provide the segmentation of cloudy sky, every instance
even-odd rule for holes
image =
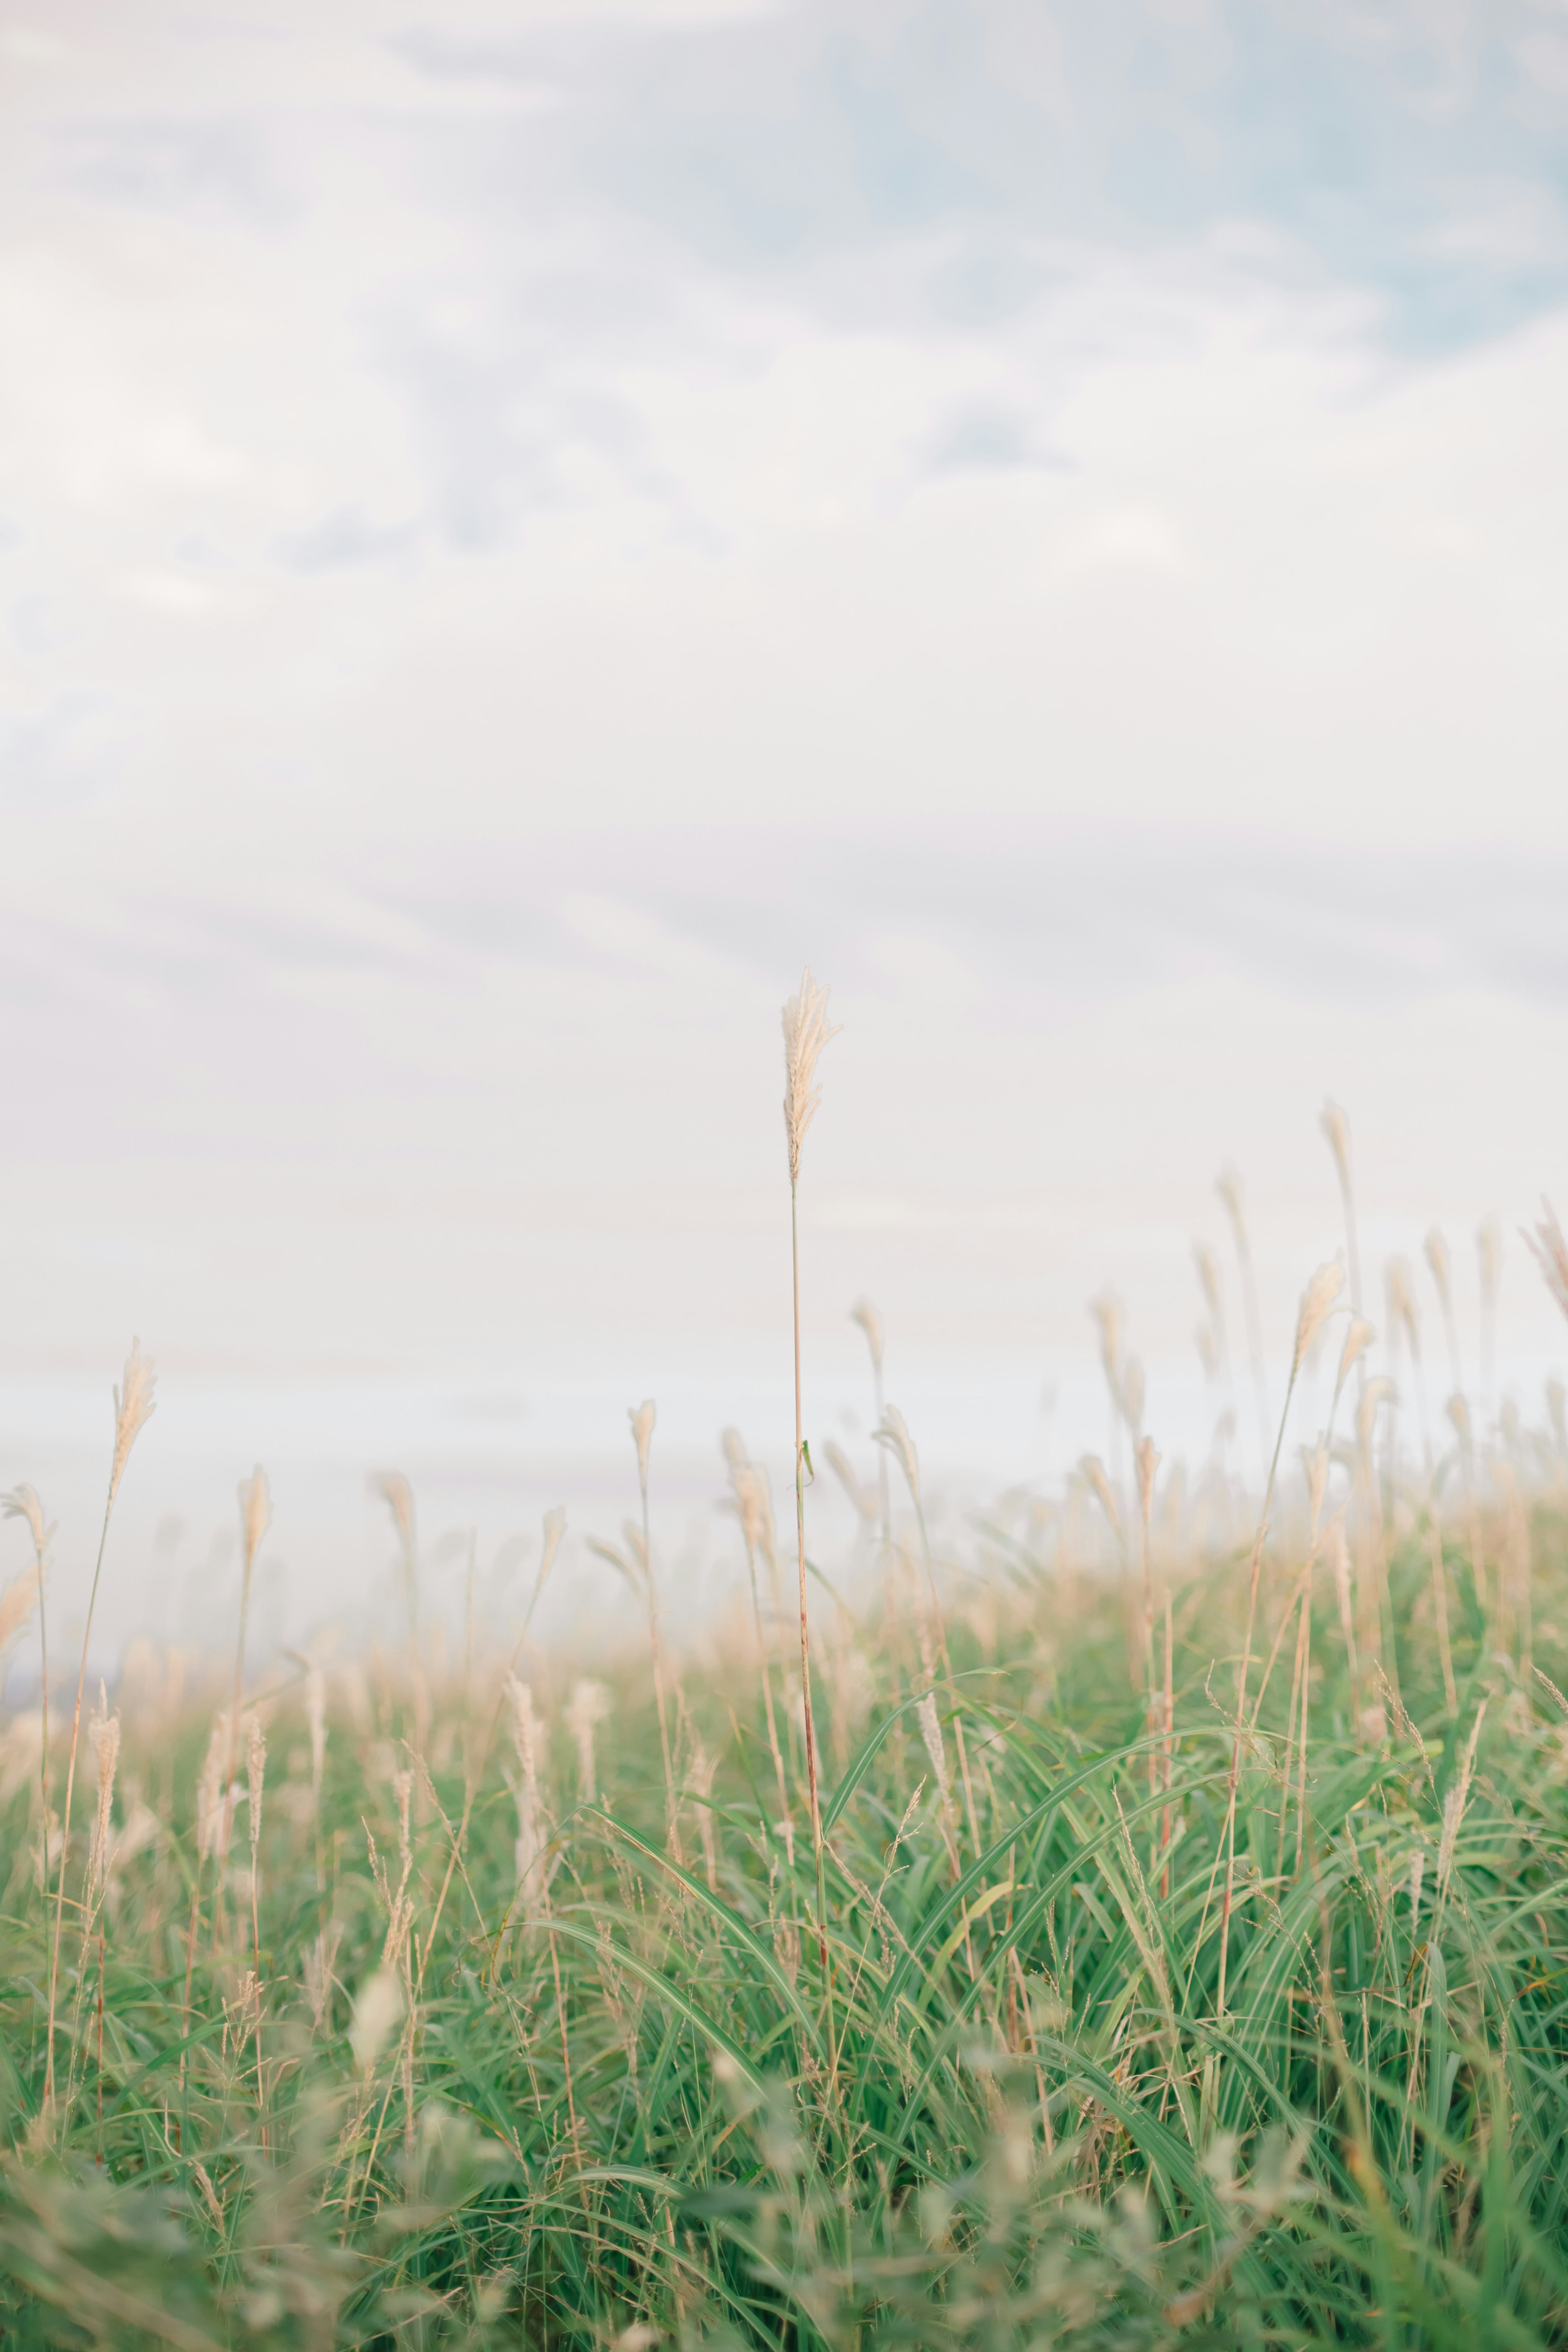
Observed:
[[[1270,1349],[1339,1227],[1318,1107],[1333,1092],[1352,1116],[1370,1268],[1444,1222],[1473,1319],[1472,1230],[1568,1189],[1568,10],[1560,0],[455,0],[418,5],[0,0],[0,1478],[56,1483],[65,1559],[82,1550],[110,1381],[132,1330],[161,1361],[164,1401],[127,1496],[131,1550],[189,1596],[255,1454],[269,1460],[294,1585],[382,1560],[363,1471],[397,1458],[419,1478],[431,1527],[474,1518],[496,1539],[561,1491],[582,1524],[616,1516],[625,1403],[659,1395],[672,1487],[700,1514],[725,1420],[788,1465],[778,1005],[809,957],[843,1019],[806,1167],[807,1325],[824,1417],[864,1410],[850,1303],[869,1289],[890,1326],[890,1385],[954,1474],[1038,1475],[1102,1433],[1083,1301],[1111,1281],[1150,1370],[1150,1422],[1171,1446],[1207,1443],[1189,1238],[1223,1235],[1212,1177],[1230,1159],[1247,1176]],[[1511,1238],[1500,1353],[1521,1398],[1568,1349]]]

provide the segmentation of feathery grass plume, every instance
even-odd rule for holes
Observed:
[[[1100,1456],[1085,1453],[1080,1459],[1077,1470],[1096,1497],[1120,1551],[1123,1544],[1123,1533],[1120,1515],[1113,1493]]]
[[[1088,1302],[1088,1310],[1099,1332],[1100,1359],[1111,1404],[1110,1436],[1111,1478],[1119,1490],[1121,1484],[1121,1427],[1127,1415],[1122,1352],[1123,1328],[1123,1308],[1115,1295],[1108,1287]]]
[[[1134,1356],[1127,1360],[1117,1401],[1135,1445],[1141,1437],[1143,1417],[1145,1400],[1145,1383],[1144,1370],[1140,1359]]]
[[[1344,1213],[1352,1305],[1358,1317],[1363,1306],[1358,1244],[1352,1171],[1350,1125],[1345,1111],[1330,1098],[1325,1100],[1319,1124],[1329,1144],[1337,1174]]]
[[[883,1331],[879,1311],[869,1298],[862,1297],[851,1311],[851,1318],[862,1330],[867,1342],[873,1368],[875,1422],[882,1422],[884,1406],[883,1381]],[[891,1525],[888,1468],[885,1457],[878,1455],[878,1493],[880,1505],[879,1555],[884,1555],[891,1538]]]
[[[20,1573],[0,1592],[0,1656],[25,1625],[40,1596],[42,1581],[40,1570],[36,1566]]]
[[[0,1499],[0,1508],[7,1517],[21,1517],[26,1522],[33,1545],[37,1580],[40,1643],[41,1786],[43,1876],[47,1886],[49,1871],[49,1841],[51,1818],[48,1722],[49,1687],[46,1584],[48,1547],[55,1529],[47,1524],[43,1505],[35,1488],[24,1482]]]
[[[531,1626],[532,1619],[559,1550],[567,1525],[567,1516],[563,1507],[556,1507],[546,1512],[542,1524],[542,1538],[540,1559],[524,1623],[525,1635]]]
[[[1238,1171],[1228,1164],[1216,1180],[1216,1191],[1228,1215],[1240,1275],[1259,1434],[1260,1474],[1266,1475],[1270,1454],[1270,1418],[1260,1319],[1252,1256],[1243,1205],[1241,1179]]]
[[[1303,1293],[1300,1304],[1291,1367],[1292,1379],[1298,1374],[1306,1354],[1334,1305],[1343,1283],[1343,1271],[1336,1260],[1320,1266]]]
[[[1501,1234],[1500,1221],[1494,1215],[1481,1222],[1476,1233],[1480,1308],[1480,1407],[1483,1418],[1490,1420],[1495,1410],[1495,1352],[1497,1307],[1501,1269]]]
[[[827,1021],[829,991],[812,981],[809,969],[803,971],[798,993],[785,1003],[782,1015],[785,1064],[784,1113],[790,1191],[795,1406],[795,1473],[799,1567],[799,1609],[803,1717],[810,1811],[816,1869],[818,1946],[824,1983],[828,1974],[825,1880],[814,1720],[810,1686],[804,1494],[809,1464],[802,1413],[798,1189],[802,1141],[821,1098],[814,1073],[822,1050],[840,1029]]]
[[[672,1830],[675,1807],[673,1767],[663,1654],[658,1627],[659,1609],[652,1559],[649,1496],[649,1465],[651,1442],[656,1423],[656,1403],[648,1398],[636,1408],[628,1408],[628,1416],[636,1452],[641,1505],[640,1563],[647,1601],[650,1645],[666,1795],[666,1807]]]
[[[83,1633],[61,1824],[61,1862],[51,1948],[46,2048],[45,2111],[52,2110],[55,2081],[55,2045],[59,1958],[75,1776],[89,1649],[113,1505],[136,1437],[154,1411],[155,1370],[141,1354],[139,1341],[134,1339],[120,1383],[114,1391],[115,1436],[109,1486]]]
[[[1447,1242],[1440,1229],[1433,1226],[1424,1238],[1424,1254],[1438,1297],[1449,1360],[1451,1391],[1462,1395],[1464,1386],[1451,1277],[1451,1262]]]
[[[547,1852],[538,1773],[538,1729],[531,1686],[508,1675],[506,1688],[510,1708],[512,1738],[521,1771],[517,1791],[517,1830],[515,1849],[516,1879],[519,1890],[538,1872]],[[538,1896],[543,1896],[543,1874],[532,1891]]]
[[[226,1716],[221,1712],[214,1717],[197,1783],[195,1807],[198,1854],[203,1862],[215,1858],[219,1850],[225,1795],[225,1759],[231,1744]]]
[[[271,1522],[270,1491],[265,1470],[257,1464],[251,1477],[239,1483],[237,1489],[242,1543],[242,1580],[235,1669],[230,1711],[231,1746],[225,1770],[227,1809],[221,1851],[226,1856],[232,1822],[233,1793],[237,1769],[246,1647],[253,1573],[256,1554]]]
[[[404,1583],[411,1649],[417,1640],[418,1601],[417,1533],[415,1500],[408,1479],[397,1471],[389,1471],[375,1475],[369,1482],[371,1490],[387,1505],[398,1539]]]
[[[1224,1324],[1220,1268],[1217,1254],[1209,1244],[1195,1240],[1192,1245],[1193,1257],[1204,1299],[1218,1338],[1223,1335]]]
[[[1336,1403],[1343,1391],[1351,1370],[1359,1363],[1368,1347],[1375,1338],[1374,1327],[1364,1318],[1355,1315],[1348,1327],[1343,1347],[1334,1385],[1333,1397]]]
[[[1409,1357],[1421,1435],[1425,1475],[1429,1482],[1432,1469],[1431,1433],[1422,1356],[1419,1315],[1411,1267],[1403,1256],[1389,1260],[1385,1272],[1385,1291],[1391,1341],[1402,1333]]]
[[[920,1475],[918,1458],[911,1434],[902,1414],[896,1406],[885,1406],[881,1422],[873,1433],[875,1443],[897,1459],[915,1503],[918,1507],[921,1500]]]
[[[384,1965],[377,1968],[361,1986],[354,2000],[349,2032],[350,2047],[357,2068],[366,2079],[373,2073],[379,2058],[403,2015],[404,2000],[401,1976],[397,1969]]]
[[[131,1352],[125,1364],[122,1384],[114,1391],[116,1431],[108,1500],[111,1507],[136,1437],[154,1412],[156,1375],[151,1362],[141,1356],[138,1339],[133,1341]]]
[[[89,1850],[86,1891],[89,1917],[95,1900],[100,1898],[107,1877],[111,1844],[112,1803],[120,1746],[121,1724],[119,1711],[110,1712],[105,1685],[100,1679],[99,1710],[89,1718],[88,1731],[95,1759],[98,1782],[98,1806]]]
[[[604,1683],[580,1677],[574,1684],[563,1720],[576,1746],[579,1767],[579,1795],[582,1803],[594,1804],[598,1795],[594,1738],[596,1727],[612,1713],[612,1694]]]
[[[1568,1245],[1551,1202],[1543,1197],[1542,1204],[1543,1214],[1533,1234],[1521,1226],[1521,1234],[1538,1264],[1549,1292],[1561,1311],[1568,1317]]]
[[[1089,1301],[1089,1312],[1098,1327],[1102,1366],[1113,1397],[1119,1395],[1121,1367],[1122,1306],[1113,1292],[1106,1289]]]
[[[1331,1466],[1330,1450],[1325,1437],[1321,1439],[1310,1454],[1303,1447],[1302,1454],[1308,1494],[1310,1515],[1309,1540],[1316,1545]]]
[[[843,1447],[830,1438],[822,1449],[829,1465],[837,1476],[858,1519],[867,1528],[874,1528],[879,1522],[879,1500],[875,1492],[860,1482],[853,1465]]]

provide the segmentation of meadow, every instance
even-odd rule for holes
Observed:
[[[1100,1318],[1118,1445],[1051,1496],[1021,1490],[933,1543],[915,1439],[883,1402],[875,1457],[798,1462],[793,1548],[741,1440],[726,1436],[739,1606],[695,1643],[666,1639],[648,1513],[658,1448],[652,1404],[631,1414],[628,1524],[604,1546],[646,1611],[646,1648],[609,1664],[541,1650],[528,1622],[423,1633],[413,1497],[383,1484],[404,1572],[407,1630],[362,1658],[277,1657],[246,1679],[243,1607],[268,1506],[262,1475],[244,1484],[237,1660],[205,1667],[138,1644],[111,1695],[89,1687],[74,1657],[0,1738],[0,2341],[20,2347],[764,2347],[1550,2346],[1568,2340],[1568,1465],[1559,1395],[1539,1431],[1453,1398],[1437,1427],[1396,1413],[1336,1264],[1305,1286],[1291,1371],[1329,1349],[1333,1400],[1322,1437],[1249,1497],[1219,1466],[1194,1484],[1157,1457],[1110,1306]],[[860,1516],[855,1560],[830,1579],[809,1554],[810,1482],[838,1474]],[[137,1356],[117,1396],[105,1572],[116,1490],[153,1398]],[[37,1563],[0,1601],[6,1637],[48,1590],[43,1507],[21,1488]],[[1547,1276],[1568,1309],[1568,1255],[1550,1221],[1539,1237]],[[536,1601],[562,1533],[552,1514],[536,1558]],[[795,1107],[810,1101],[814,1054],[789,1072]]]

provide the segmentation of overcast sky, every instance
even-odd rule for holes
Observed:
[[[393,1454],[436,1483],[436,1517],[518,1514],[623,1444],[622,1403],[656,1392],[697,1496],[725,1418],[788,1463],[778,1006],[809,956],[843,1018],[807,1157],[808,1334],[835,1412],[861,1376],[847,1306],[871,1289],[936,1456],[1034,1475],[1041,1383],[1089,1379],[1087,1296],[1114,1282],[1151,1368],[1151,1423],[1187,1443],[1201,1422],[1188,1237],[1222,1233],[1211,1179],[1227,1158],[1247,1174],[1274,1350],[1306,1274],[1339,1240],[1332,1169],[1314,1122],[1328,1091],[1350,1109],[1373,1267],[1444,1220],[1473,1311],[1472,1228],[1567,1187],[1568,9],[1560,1],[800,0],[800,5],[324,5],[5,0],[0,28],[0,1478],[53,1473],[72,1507],[132,1329],[165,1368],[134,1510],[216,1524],[253,1454],[268,1451],[298,1558]],[[1521,1391],[1567,1351],[1520,1244],[1509,1242],[1502,1352]]]

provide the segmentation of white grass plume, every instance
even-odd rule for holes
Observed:
[[[1300,1305],[1292,1362],[1292,1377],[1298,1371],[1309,1349],[1337,1299],[1343,1282],[1343,1269],[1337,1260],[1320,1266],[1304,1291]]]
[[[785,1056],[786,1088],[783,1108],[791,1184],[798,1179],[803,1139],[821,1101],[821,1090],[815,1082],[816,1065],[824,1047],[840,1030],[840,1024],[831,1024],[826,1018],[830,990],[815,982],[809,970],[803,971],[799,992],[784,1005],[782,1019]]]
[[[116,1432],[109,1493],[111,1505],[137,1436],[155,1409],[154,1393],[157,1376],[151,1362],[141,1355],[139,1340],[133,1339],[132,1349],[124,1367],[121,1385],[115,1390]]]

